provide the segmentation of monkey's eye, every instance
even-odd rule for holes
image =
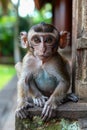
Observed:
[[[48,43],[52,43],[53,39],[50,37],[46,38],[46,41],[44,42]]]
[[[40,43],[41,42],[39,38],[38,37],[34,37],[34,39],[33,39],[35,43]]]

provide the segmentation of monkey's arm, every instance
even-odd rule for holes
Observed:
[[[25,83],[24,79],[20,78],[17,85],[17,92],[18,90],[17,95],[17,103],[16,116],[19,118],[26,118],[27,114],[24,108],[26,105],[27,105],[25,101],[25,97],[27,97],[27,86],[24,87]]]
[[[69,83],[68,82],[60,81],[60,83],[59,83],[54,91],[48,100],[45,104],[45,105],[42,112],[42,120],[45,121],[49,119],[50,118],[51,118],[52,113],[53,109],[56,109],[57,108],[59,104],[61,104],[62,99],[63,99],[66,94],[67,90],[68,92],[69,87]]]
[[[24,58],[22,63],[20,62],[17,63],[15,67],[17,71],[18,75],[19,80],[18,78],[17,88],[17,92],[18,90],[17,95],[17,105],[16,114],[17,116],[22,118],[25,117],[26,117],[26,112],[24,111],[24,107],[28,106],[27,105],[31,107],[32,105],[30,103],[26,102],[26,98],[28,97],[29,87],[29,86],[26,82],[27,75],[30,79],[31,75],[31,73],[29,68],[27,62],[29,58],[27,58],[27,54]]]
[[[20,78],[22,67],[22,62],[18,62],[15,66],[16,71],[17,73],[17,77]]]
[[[58,104],[58,101],[60,105],[61,102],[59,102],[63,99],[67,92],[69,88],[69,84],[70,86],[69,82],[65,81],[60,81],[60,83],[59,83],[54,91],[50,97],[49,100],[54,100],[55,101],[56,100]]]
[[[29,86],[26,82],[27,77],[30,81],[31,77],[31,72],[32,74],[31,69],[29,63],[31,62],[30,58],[31,58],[29,53],[27,53],[24,57],[22,63],[20,62],[17,63],[15,67],[17,71],[17,72],[19,75],[19,79],[17,85],[17,92],[18,90],[17,95],[18,108],[24,107],[23,106],[25,102],[25,98],[28,97],[29,87]]]

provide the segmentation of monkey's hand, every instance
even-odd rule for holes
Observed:
[[[33,105],[33,104],[26,102],[23,106],[16,109],[16,117],[23,119],[29,117],[31,119],[32,118],[30,114],[27,110],[29,108],[35,107]]]
[[[41,117],[43,121],[48,121],[51,117],[54,112],[58,106],[58,104],[57,104],[55,99],[52,99],[48,98],[50,99],[45,103],[42,113]]]
[[[39,96],[41,97],[33,98],[33,100],[34,104],[39,107],[43,107],[48,98],[49,97],[43,96]]]

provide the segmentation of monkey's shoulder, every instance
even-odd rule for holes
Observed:
[[[65,77],[69,78],[70,76],[69,72],[70,68],[68,61],[68,60],[63,57],[58,53],[56,53],[56,55],[52,57],[52,59],[47,63],[49,64],[45,65],[47,71],[48,71],[52,74],[58,76],[56,77],[61,77],[65,79],[67,78]]]
[[[31,54],[27,53],[24,57],[23,59],[23,63],[26,64],[26,63],[30,64],[35,61],[35,57]]]
[[[48,65],[51,65],[52,67],[56,67],[60,69],[61,68],[65,68],[69,63],[67,59],[58,53],[56,53],[51,59],[48,63]]]
[[[40,64],[41,64],[40,60],[39,60],[34,56],[31,54],[26,54],[24,58],[23,59],[23,69],[27,69],[27,67],[29,71],[30,69],[32,72],[39,68]]]

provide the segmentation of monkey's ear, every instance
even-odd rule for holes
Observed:
[[[27,32],[24,31],[20,33],[20,37],[21,45],[22,48],[27,48],[28,47],[28,43]]]
[[[70,33],[66,31],[61,31],[60,33],[60,37],[59,46],[60,48],[64,48],[69,44],[70,40]]]

